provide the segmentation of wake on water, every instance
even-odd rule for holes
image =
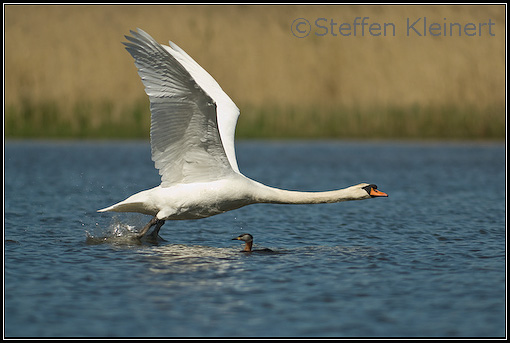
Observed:
[[[107,227],[102,227],[96,222],[96,227],[92,233],[87,230],[85,231],[86,235],[86,243],[91,245],[107,243],[112,244],[140,245],[146,241],[137,237],[137,235],[143,226],[139,225],[134,225],[126,223],[120,216],[113,216],[110,223]],[[129,222],[136,222],[138,221],[131,218]]]

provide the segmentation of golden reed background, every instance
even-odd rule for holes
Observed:
[[[131,57],[120,43],[131,29],[142,28],[163,45],[172,40],[187,52],[213,76],[242,110],[238,128],[240,137],[374,137],[505,138],[505,7],[501,5],[471,6],[296,6],[194,5],[178,6],[124,5],[5,5],[5,124],[7,137],[35,136],[40,137],[76,136],[87,137],[147,137],[149,124],[148,102]],[[428,23],[482,23],[493,22],[491,37],[486,24],[476,36],[457,35],[421,36],[412,31],[407,35],[406,25],[420,19],[415,27],[422,31],[425,16]],[[393,23],[397,32],[373,37],[367,32],[348,37],[330,34],[330,22],[353,24],[356,17],[368,17],[366,23]],[[290,29],[296,18],[306,18],[311,24],[312,30],[306,38],[297,38]],[[325,18],[318,23],[329,28],[325,36],[325,29],[314,26],[316,18]]]

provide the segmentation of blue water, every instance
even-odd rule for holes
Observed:
[[[5,336],[77,337],[96,336],[123,337],[228,337],[297,336],[320,337],[432,337],[501,337],[505,336],[505,146],[501,143],[240,142],[236,148],[241,172],[263,183],[287,189],[326,190],[345,187],[364,181],[377,184],[389,197],[361,201],[319,205],[254,205],[203,220],[167,222],[159,233],[166,241],[156,245],[136,243],[128,238],[151,218],[140,214],[96,213],[100,209],[159,183],[159,176],[150,159],[150,146],[145,142],[7,142],[5,148],[5,270]],[[272,248],[276,254],[241,253],[242,243],[231,239],[246,231],[255,236],[255,246]]]

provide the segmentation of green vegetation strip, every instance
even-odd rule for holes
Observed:
[[[424,107],[420,106],[375,108],[369,109],[333,107],[323,108],[314,107],[304,108],[294,108],[277,106],[259,107],[247,105],[241,107],[241,116],[238,122],[236,138],[263,139],[363,139],[367,138],[380,139],[478,139],[501,140],[505,138],[505,112],[503,107],[498,107],[479,109],[473,106],[463,108],[443,106]],[[7,105],[5,109],[5,138],[41,138],[118,139],[149,138],[150,116],[147,101],[140,101],[121,110],[108,102],[96,104],[87,103],[76,105],[72,109],[62,110],[56,103],[34,104],[26,101],[22,107],[16,107]]]

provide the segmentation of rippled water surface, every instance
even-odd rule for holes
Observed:
[[[95,212],[136,192],[159,184],[159,176],[150,159],[150,146],[144,142],[7,142],[5,148],[5,335],[9,337],[32,336],[190,337],[281,336],[385,337],[470,336],[504,337],[505,333],[505,149],[504,144],[300,142],[242,142],[237,145],[238,162],[243,173],[263,183],[282,188],[304,190],[327,190],[346,187],[364,181],[377,184],[390,197],[335,204],[313,205],[254,205],[203,220],[166,222],[160,233],[166,241],[156,244],[139,244],[129,238],[151,218],[145,215],[100,213]],[[255,237],[255,246],[272,248],[276,253],[241,253],[242,243],[231,238],[248,231]]]

